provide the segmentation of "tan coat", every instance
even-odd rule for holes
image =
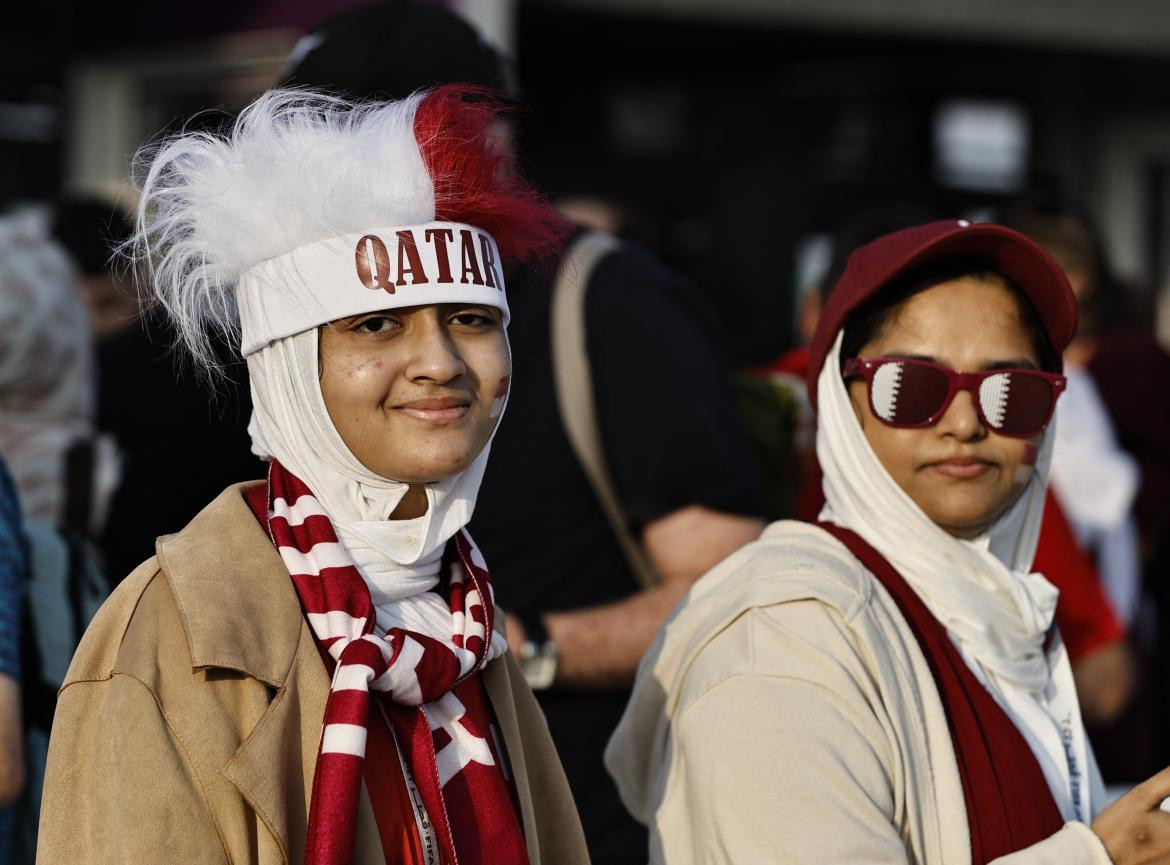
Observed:
[[[224,491],[180,533],[159,539],[156,556],[134,571],[106,603],[83,638],[61,691],[50,744],[38,848],[38,863],[138,863],[142,865],[235,863],[302,863],[310,792],[329,680],[285,567],[241,495],[241,486]],[[573,865],[589,862],[575,807],[541,711],[510,654],[487,665],[482,676],[508,752],[531,865]],[[362,790],[355,863],[384,863],[368,798]]]
[[[631,813],[651,827],[651,865],[813,865],[971,865],[970,845],[965,802],[945,712],[925,656],[889,593],[839,541],[812,525],[780,522],[702,577],[664,627],[640,667],[631,702],[606,752],[606,762]],[[1084,823],[1072,823],[1034,846],[995,860],[995,865],[1110,865],[1104,846]]]

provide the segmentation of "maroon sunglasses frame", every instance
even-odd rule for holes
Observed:
[[[1062,375],[1029,368],[1001,368],[978,372],[967,373],[957,372],[947,367],[924,360],[897,357],[868,359],[859,357],[846,359],[844,370],[845,378],[862,377],[866,382],[866,389],[870,410],[874,417],[886,425],[897,428],[924,428],[936,424],[946,412],[958,392],[965,389],[973,395],[973,403],[981,423],[996,434],[1016,438],[1030,438],[1044,431],[1051,422],[1057,400],[1067,385],[1067,378]],[[878,368],[889,363],[900,363],[935,369],[943,373],[948,381],[948,391],[940,408],[924,421],[914,424],[893,422],[882,418],[873,405],[872,379]],[[1052,389],[1052,401],[1043,424],[1036,430],[1025,433],[1010,433],[1002,431],[990,423],[985,415],[978,395],[979,387],[986,378],[1003,373],[1024,374],[1045,380]]]

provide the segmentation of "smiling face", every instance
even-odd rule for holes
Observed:
[[[1015,501],[1033,472],[1039,440],[1011,438],[994,433],[980,422],[970,391],[959,391],[937,424],[926,428],[906,429],[888,426],[871,413],[864,380],[854,379],[848,383],[849,395],[867,440],[887,472],[931,520],[955,537],[971,538],[983,533]],[[971,372],[1000,367],[1040,367],[1033,335],[1024,323],[1019,301],[1002,281],[994,278],[963,277],[935,285],[906,299],[872,338],[856,352],[862,358],[909,357],[929,360],[957,371]]]
[[[467,468],[481,452],[493,433],[508,385],[510,358],[499,310],[491,307],[444,304],[388,310],[334,321],[320,329],[320,385],[332,423],[354,456],[375,474],[407,483],[427,483],[457,474]]]

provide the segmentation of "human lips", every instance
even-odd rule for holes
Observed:
[[[989,473],[996,468],[997,464],[992,461],[972,456],[956,456],[929,462],[923,467],[927,469],[957,480],[968,480],[977,479]]]
[[[424,421],[434,423],[441,423],[459,420],[469,412],[470,402],[469,398],[458,396],[420,398],[395,405],[394,409],[408,416]]]

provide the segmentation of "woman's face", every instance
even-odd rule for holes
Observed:
[[[867,440],[889,474],[931,520],[953,536],[970,539],[984,532],[1014,501],[1033,472],[1039,440],[1001,436],[981,424],[970,391],[959,391],[938,423],[926,428],[900,429],[881,422],[871,413],[864,380],[849,381],[849,394]],[[966,277],[938,284],[911,297],[895,311],[878,335],[858,351],[863,358],[892,356],[925,359],[958,371],[972,372],[1007,366],[1040,368],[1033,340],[1022,322],[1017,298],[999,281]]]
[[[320,329],[320,384],[325,403],[336,429],[355,457],[375,474],[408,483],[425,483],[448,477],[466,469],[481,452],[493,432],[509,383],[510,359],[500,311],[492,307],[446,304],[395,309],[337,320]]]

